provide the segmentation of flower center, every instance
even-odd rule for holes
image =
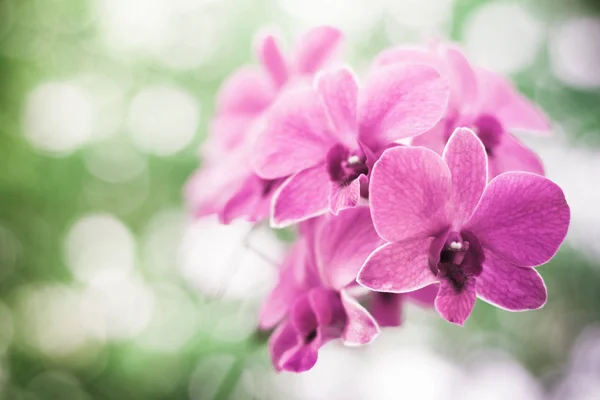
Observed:
[[[441,249],[431,249],[434,251],[439,251],[439,256],[435,270],[437,276],[441,279],[447,279],[458,293],[464,289],[470,278],[478,276],[481,272],[481,268],[484,258],[483,250],[478,240],[471,232],[464,231],[460,233],[456,232],[448,233]],[[437,243],[441,242],[438,239]]]
[[[474,129],[484,146],[488,156],[493,156],[496,148],[501,142],[504,131],[503,127],[499,121],[493,116],[486,114],[481,114],[474,122]]]
[[[317,328],[313,329],[305,336],[304,340],[304,344],[307,345],[311,343],[316,339],[317,335]]]
[[[368,168],[366,164],[366,157],[363,151],[359,149],[352,151],[340,144],[335,144],[329,151],[327,155],[327,169],[331,180],[343,186],[346,186],[356,179],[362,174],[368,174]]]

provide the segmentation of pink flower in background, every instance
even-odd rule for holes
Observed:
[[[386,151],[375,165],[370,182],[370,198],[374,225],[379,235],[389,243],[376,250],[365,263],[358,276],[358,282],[371,290],[396,293],[410,292],[438,281],[441,285],[435,301],[436,310],[447,320],[462,325],[470,314],[477,296],[490,303],[509,310],[537,309],[546,302],[546,289],[542,279],[533,267],[546,263],[557,251],[568,230],[570,212],[561,189],[551,181],[539,175],[523,172],[510,172],[499,175],[487,184],[487,157],[484,147],[473,131],[458,128],[448,141],[442,157],[428,149],[420,147],[397,147]]]
[[[256,175],[250,165],[250,155],[253,133],[263,114],[270,106],[284,87],[292,82],[300,82],[310,77],[325,63],[331,58],[342,38],[341,32],[331,27],[323,26],[312,29],[301,37],[288,59],[284,57],[273,35],[266,35],[260,41],[258,47],[259,58],[263,64],[259,67],[244,67],[233,73],[223,85],[218,95],[216,115],[211,125],[208,139],[201,149],[205,163],[191,178],[186,187],[186,199],[196,218],[216,213],[224,224],[239,217],[254,223],[269,216],[271,197],[283,179],[263,179]]]
[[[397,327],[401,325],[403,320],[402,309],[405,301],[409,301],[426,308],[434,307],[434,303],[438,290],[438,284],[433,284],[409,293],[369,292],[367,309],[381,327]]]
[[[433,127],[441,118],[446,108],[448,91],[446,84],[434,69],[425,65],[408,64],[377,69],[365,82],[360,90],[353,74],[345,68],[324,72],[316,79],[315,86],[291,90],[283,94],[269,112],[254,147],[254,164],[257,174],[266,179],[276,179],[290,176],[282,185],[273,200],[272,225],[279,227],[289,225],[330,211],[334,214],[358,204],[362,189],[366,189],[369,164],[375,162],[372,155],[394,141],[423,133]]]
[[[379,335],[379,328],[375,320],[347,291],[348,286],[354,283],[357,272],[368,255],[382,243],[373,227],[368,207],[361,207],[341,212],[338,217],[322,217],[315,221],[310,221],[311,226],[304,230],[304,235],[291,251],[283,266],[278,284],[264,304],[261,312],[260,325],[264,330],[279,324],[270,338],[269,345],[275,369],[298,372],[308,370],[315,364],[319,348],[330,340],[341,338],[346,345],[359,345],[369,343]]]
[[[234,72],[225,82],[221,88],[217,97],[216,115],[211,126],[208,142],[202,152],[207,159],[220,157],[223,153],[249,144],[248,135],[249,128],[270,106],[275,100],[277,96],[288,84],[297,82],[310,83],[310,78],[331,59],[341,43],[342,33],[333,27],[323,26],[311,29],[301,36],[287,58],[275,38],[272,34],[259,35],[257,46],[257,56],[261,62],[260,66],[245,66]]]
[[[488,155],[490,179],[505,171],[526,171],[544,175],[544,169],[537,155],[518,140],[511,132],[519,130],[546,132],[551,128],[549,122],[542,112],[514,89],[510,83],[498,75],[482,68],[472,67],[462,53],[454,47],[442,44],[435,44],[428,48],[418,47],[403,47],[386,50],[379,55],[375,63],[379,67],[408,62],[422,62],[436,67],[449,82],[451,92],[448,111],[444,119],[430,132],[414,138],[412,145],[428,147],[441,154],[448,139],[456,127],[468,127],[475,131],[483,143]]]
[[[338,338],[348,345],[370,344],[380,333],[380,327],[399,327],[403,322],[403,305],[407,301],[434,308],[448,321],[462,325],[470,315],[477,297],[499,307],[513,311],[535,309],[545,305],[547,295],[544,282],[534,267],[547,263],[565,239],[571,214],[560,187],[543,177],[543,167],[537,156],[512,135],[518,129],[547,132],[550,126],[544,115],[504,79],[489,71],[472,66],[458,49],[439,43],[428,47],[398,48],[383,51],[361,85],[348,67],[323,68],[341,40],[340,32],[327,26],[308,31],[286,57],[272,35],[263,36],[258,45],[259,67],[245,67],[234,73],[222,87],[204,155],[204,166],[188,181],[186,196],[195,216],[216,214],[224,224],[238,218],[257,223],[269,217],[273,229],[298,224],[299,236],[280,268],[278,283],[264,302],[259,316],[259,328],[272,331],[268,346],[276,371],[309,371],[317,361],[319,348]]]

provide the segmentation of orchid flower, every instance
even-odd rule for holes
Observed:
[[[333,339],[341,338],[345,344],[354,346],[370,343],[379,335],[379,326],[373,317],[346,290],[355,280],[357,272],[368,255],[382,243],[373,227],[368,207],[361,207],[341,212],[339,216],[330,218],[322,217],[317,221],[311,221],[313,225],[293,248],[283,265],[279,283],[265,302],[261,312],[260,323],[261,329],[268,329],[278,324],[269,341],[270,352],[277,370],[300,372],[310,369],[316,362],[319,348]]]
[[[369,291],[367,309],[381,327],[397,327],[402,325],[403,319],[403,306],[406,300],[425,308],[430,308],[434,307],[434,303],[438,290],[438,284],[433,284],[408,293],[397,293],[377,292]]]
[[[254,168],[263,179],[275,179],[288,177],[274,196],[271,223],[275,227],[282,227],[330,212],[337,215],[343,209],[355,207],[366,187],[370,163],[374,162],[374,154],[393,141],[418,135],[432,128],[441,118],[446,108],[448,89],[436,70],[421,64],[408,64],[377,69],[360,88],[352,72],[347,67],[326,71],[317,77],[314,87],[304,87],[284,93],[269,111],[254,147]]]
[[[470,129],[462,128],[455,131],[446,145],[442,157],[430,150],[422,147],[397,147],[386,150],[375,165],[370,182],[370,200],[374,226],[379,235],[388,242],[370,255],[358,274],[357,281],[371,290],[403,294],[439,281],[440,287],[435,302],[436,309],[448,321],[462,325],[470,314],[477,297],[504,309],[515,311],[539,308],[545,304],[547,294],[543,280],[533,267],[546,263],[555,254],[567,233],[570,217],[570,211],[562,191],[555,183],[541,176],[525,172],[508,172],[497,176],[487,184],[487,154],[481,141]]]
[[[434,66],[448,79],[450,87],[450,99],[447,113],[442,121],[433,129],[427,133],[414,138],[412,144],[416,146],[425,146],[441,154],[448,139],[456,127],[470,127],[481,139],[488,155],[490,179],[505,171],[526,171],[544,175],[543,165],[537,155],[518,140],[512,133],[519,130],[546,132],[550,129],[549,122],[540,110],[514,89],[510,83],[498,75],[482,68],[472,67],[462,53],[455,47],[438,43],[427,48],[415,47],[400,47],[387,50],[381,53],[375,62],[376,68],[400,63],[419,62]]]
[[[250,167],[250,144],[263,114],[271,105],[281,91],[295,82],[308,79],[331,58],[341,39],[341,32],[331,27],[323,26],[312,29],[302,36],[288,60],[284,57],[273,35],[266,35],[260,40],[258,48],[259,57],[262,63],[261,67],[244,67],[237,71],[225,82],[218,95],[216,117],[212,122],[209,136],[202,153],[206,163],[200,170],[195,173],[186,186],[186,197],[193,214],[197,217],[213,214],[217,214],[222,223],[227,223],[239,217],[252,222],[260,221],[269,216],[271,198],[277,187],[282,183],[283,179],[261,179]]]

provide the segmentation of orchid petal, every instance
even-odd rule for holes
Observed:
[[[271,179],[287,176],[311,167],[324,160],[328,150],[337,142],[330,126],[329,120],[318,94],[313,88],[302,88],[284,93],[272,107],[266,117],[265,123],[256,140],[253,164],[257,173],[265,179]]]
[[[283,86],[288,79],[289,73],[287,63],[275,38],[271,35],[266,35],[260,44],[259,49],[259,57],[273,82],[278,87]]]
[[[335,182],[330,182],[330,212],[335,215],[338,215],[343,209],[353,208],[358,204],[360,197],[360,191],[362,179],[355,179],[347,185],[341,185]],[[360,176],[364,178],[364,175]]]
[[[426,307],[433,307],[436,298],[439,291],[439,284],[433,284],[406,294],[411,300],[420,305]]]
[[[371,300],[369,306],[369,310],[371,314],[375,319],[380,327],[393,327],[400,326],[402,322],[402,307],[404,302],[405,296],[404,294],[400,294],[381,292],[371,292],[369,296]]]
[[[319,93],[338,136],[339,140],[347,146],[355,145],[357,134],[357,110],[358,86],[353,74],[348,68],[340,68],[338,69],[321,73],[317,79],[316,84]]]
[[[259,320],[259,325],[261,329],[266,330],[272,328],[283,319],[294,302],[304,291],[304,287],[296,278],[296,270],[302,266],[304,253],[303,249],[304,243],[299,242],[292,248],[282,264],[278,283],[263,303],[260,311]]]
[[[354,209],[344,210],[336,217],[330,217],[322,224],[317,232],[315,243],[317,264],[323,280],[329,287],[338,290],[349,284],[355,280],[358,272],[367,258],[382,242],[373,227],[368,207],[360,207]]]
[[[498,176],[489,183],[471,219],[464,228],[473,232],[484,248],[490,250],[507,261],[519,266],[535,266],[547,262],[557,251],[566,235],[570,219],[570,211],[561,188],[553,182],[541,176],[524,172],[508,172]]]
[[[329,209],[329,176],[324,165],[321,164],[298,173],[292,176],[285,181],[275,194],[272,201],[271,226],[280,228],[320,215],[327,213]]]
[[[299,345],[298,336],[292,325],[288,320],[280,325],[278,327],[271,336],[268,344],[270,353],[276,370],[281,371],[282,369],[281,365],[284,360],[285,354]]]
[[[346,312],[347,318],[346,325],[342,337],[344,344],[352,346],[362,345],[371,343],[381,333],[378,325],[374,318],[369,314],[367,310],[363,307],[353,298],[346,293],[346,291],[341,291],[341,298],[342,304]]]
[[[294,64],[297,72],[301,74],[313,74],[323,66],[331,57],[341,42],[343,35],[338,29],[328,26],[321,26],[312,29],[307,32],[301,37],[296,46],[294,54]]]
[[[358,283],[372,290],[396,293],[402,293],[411,292],[436,282],[438,278],[430,271],[428,260],[428,252],[433,239],[427,238],[425,239],[417,239],[383,245],[371,254],[359,271],[357,279]]]
[[[482,272],[477,278],[476,283],[477,296],[489,303],[510,311],[518,311],[536,309],[540,308],[545,304],[547,297],[547,292],[542,278],[534,268],[516,266],[504,260],[492,252],[487,251],[486,254]]]
[[[449,93],[448,85],[434,68],[421,64],[396,64],[375,69],[366,80],[359,96],[358,107],[361,140],[367,143],[374,142],[385,143],[421,134],[434,127],[442,117],[446,110]]]
[[[494,149],[494,154],[489,159],[489,165],[490,177],[492,178],[504,172],[513,171],[522,171],[534,173],[540,175],[544,175],[544,168],[542,162],[535,152],[524,145],[515,137],[506,132],[502,137],[501,141]]]
[[[541,132],[547,132],[550,128],[550,124],[548,118],[526,98],[517,92],[510,82],[497,74],[484,69],[477,69],[478,84],[480,88],[482,107],[480,112],[496,116],[507,129],[522,129]]]
[[[377,231],[381,237],[390,242],[400,241],[405,239],[429,236],[438,232],[448,225],[444,209],[451,193],[451,176],[448,168],[440,156],[430,150],[423,148],[394,147],[385,151],[374,167],[370,180],[370,199],[374,224]]]
[[[264,71],[255,67],[242,67],[227,78],[219,90],[217,97],[217,115],[230,114],[243,114],[256,116],[268,107],[274,99],[276,94],[275,88]]]
[[[452,283],[446,279],[440,280],[440,289],[435,301],[435,309],[448,321],[462,326],[471,313],[476,299],[475,278],[470,277],[460,291],[457,291]]]
[[[480,199],[487,182],[487,159],[484,146],[473,131],[466,128],[457,128],[450,138],[444,150],[443,157],[452,175],[452,192],[451,199],[447,206],[447,213],[452,220],[456,228],[460,228],[469,219]]]

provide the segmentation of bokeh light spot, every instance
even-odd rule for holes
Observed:
[[[466,49],[475,63],[492,70],[502,73],[515,73],[531,65],[537,55],[544,38],[544,31],[540,22],[535,19],[519,2],[501,2],[495,1],[482,4],[478,9],[474,10],[465,24],[463,32]]]
[[[66,239],[65,246],[67,261],[69,266],[77,278],[86,282],[94,282],[100,280],[105,276],[111,276],[116,272],[127,272],[133,270],[135,263],[135,239],[125,225],[118,219],[108,214],[92,214],[81,218],[71,227]]]
[[[600,18],[585,17],[566,21],[552,34],[549,44],[551,66],[556,77],[563,82],[570,86],[586,89],[595,89],[600,88]]]
[[[25,135],[32,145],[40,150],[61,155],[67,154],[81,147],[91,136],[94,119],[91,98],[88,92],[80,86],[68,83],[44,83],[33,90],[28,96],[24,119],[24,125]]]
[[[191,285],[206,295],[232,299],[248,299],[265,295],[274,283],[277,275],[277,267],[273,262],[247,247],[251,241],[255,247],[259,245],[252,240],[255,231],[250,234],[251,224],[243,222],[235,222],[229,225],[222,225],[214,218],[206,218],[193,222],[187,229],[182,242],[180,263],[180,271],[183,277],[189,281]],[[282,245],[273,235],[269,239],[273,249],[282,249]]]
[[[141,150],[161,156],[170,156],[185,148],[193,138],[199,123],[199,106],[196,100],[190,95],[182,90],[169,86],[158,85],[142,89],[134,98],[129,106],[128,125],[132,140]]]

